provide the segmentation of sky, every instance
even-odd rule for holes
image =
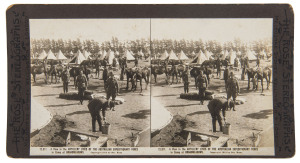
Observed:
[[[242,41],[249,42],[261,39],[272,38],[272,19],[262,18],[251,19],[151,19],[151,26],[150,23],[150,19],[30,19],[30,37],[37,39],[42,38],[72,40],[79,38],[83,40],[88,39],[93,39],[96,41],[101,42],[110,40],[113,36],[118,38],[120,41],[133,40],[144,38],[146,39],[150,38],[150,25],[151,27],[151,39],[174,39],[178,40],[182,39],[193,40],[199,40],[200,38],[205,41],[208,40],[215,40],[221,42],[232,41],[236,38],[240,38]]]

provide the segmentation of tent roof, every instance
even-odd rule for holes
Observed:
[[[135,59],[132,54],[132,52],[128,50],[126,50],[125,53],[126,60],[135,60]]]
[[[50,49],[47,56],[47,60],[56,60],[57,59],[54,54]]]
[[[181,60],[188,60],[189,58],[185,55],[183,51],[181,49],[181,51],[178,56],[178,59]]]
[[[62,60],[67,59],[63,53],[62,53],[60,49],[57,55],[57,59],[60,60]]]
[[[107,54],[108,62],[110,64],[114,63],[113,62],[114,57],[115,58],[114,52],[110,50]]]
[[[208,60],[203,52],[200,50],[198,53],[197,57],[190,63],[193,63],[201,64],[206,60]]]
[[[247,56],[249,60],[256,60],[257,58],[254,51],[248,50],[246,53],[246,58]]]
[[[165,49],[165,52],[161,55],[159,59],[164,60],[168,58],[169,56],[169,55]]]
[[[44,59],[47,57],[47,53],[45,51],[44,49],[37,59],[43,60]]]
[[[175,53],[174,54],[173,49],[170,53],[169,58],[171,60],[179,60]]]
[[[75,55],[73,59],[68,63],[72,63],[79,64],[83,61],[86,60],[86,59],[83,54],[79,51],[75,54]]]
[[[86,59],[92,54],[89,52],[84,50],[83,53],[83,54]]]
[[[234,64],[234,61],[237,56],[237,53],[235,51],[231,51],[230,54],[230,64]]]

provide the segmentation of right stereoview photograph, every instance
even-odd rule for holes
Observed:
[[[258,147],[261,149],[259,155],[274,155],[273,109],[272,92],[272,34],[273,20],[269,18],[249,18],[245,19],[151,19],[151,137],[151,147],[220,147],[229,148],[242,147],[254,149]]]

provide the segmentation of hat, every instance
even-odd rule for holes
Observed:
[[[112,71],[110,71],[109,74],[109,76],[113,76],[114,75]]]

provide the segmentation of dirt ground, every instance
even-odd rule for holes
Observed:
[[[231,124],[230,143],[231,147],[238,146],[253,146],[253,135],[257,135],[267,129],[273,131],[272,125],[273,125],[272,86],[272,82],[270,86],[270,90],[264,90],[263,95],[261,92],[261,86],[259,82],[259,91],[247,90],[247,80],[239,81],[240,91],[239,97],[246,99],[245,104],[235,106],[237,111],[227,111],[226,116],[227,122]],[[157,84],[152,83],[151,88],[151,97],[157,99],[164,107],[170,111],[173,116],[177,115],[196,125],[193,127],[205,131],[212,131],[212,126],[211,117],[207,107],[208,101],[204,101],[204,105],[200,105],[199,101],[188,100],[179,98],[180,93],[184,93],[183,84],[174,84],[169,86],[165,84],[165,75],[159,75]],[[211,80],[208,89],[215,92],[217,94],[221,94],[225,95],[224,80],[217,79],[215,75]],[[153,142],[158,140],[157,137],[160,137],[165,134],[162,129],[161,132],[151,139],[153,145],[158,145],[160,142]],[[194,86],[194,81],[191,77],[190,91],[197,91]],[[274,142],[264,144],[264,146],[273,146]],[[235,74],[239,75],[241,74],[241,70],[239,71],[235,71]],[[266,88],[266,81],[264,81],[264,88]],[[256,63],[251,63],[252,68]],[[220,129],[217,123],[217,131]],[[156,120],[153,116],[151,120]],[[170,126],[166,126],[168,129]]]
[[[121,88],[119,97],[126,99],[124,103],[115,107],[116,111],[106,111],[106,121],[111,124],[109,139],[110,139],[109,146],[131,146],[131,136],[136,134],[150,127],[150,85],[148,86],[148,90],[144,90],[142,94],[139,93],[140,87],[138,84],[138,90],[134,92],[125,91],[126,81],[121,81],[119,84]],[[79,105],[79,101],[60,99],[59,94],[63,92],[62,83],[44,85],[44,75],[37,75],[37,83],[32,85],[31,90],[32,98],[36,99],[36,101],[40,103],[52,113],[52,115],[56,115],[65,118],[66,122],[74,122],[74,127],[81,130],[92,131],[91,121],[91,117],[87,107],[88,101],[84,101],[83,105]],[[103,81],[96,78],[94,73],[90,79],[88,89],[93,91],[95,93],[104,93]],[[76,91],[73,84],[73,78],[71,78],[69,89],[69,91]],[[31,138],[31,145],[41,145],[36,143],[34,137],[38,137],[41,132]],[[139,65],[145,65],[149,63],[143,61],[139,61]],[[148,138],[148,147],[150,144],[150,135]],[[133,63],[129,63],[129,66],[133,67]],[[143,83],[143,89],[145,88],[145,83]],[[116,72],[120,74],[120,71]]]

